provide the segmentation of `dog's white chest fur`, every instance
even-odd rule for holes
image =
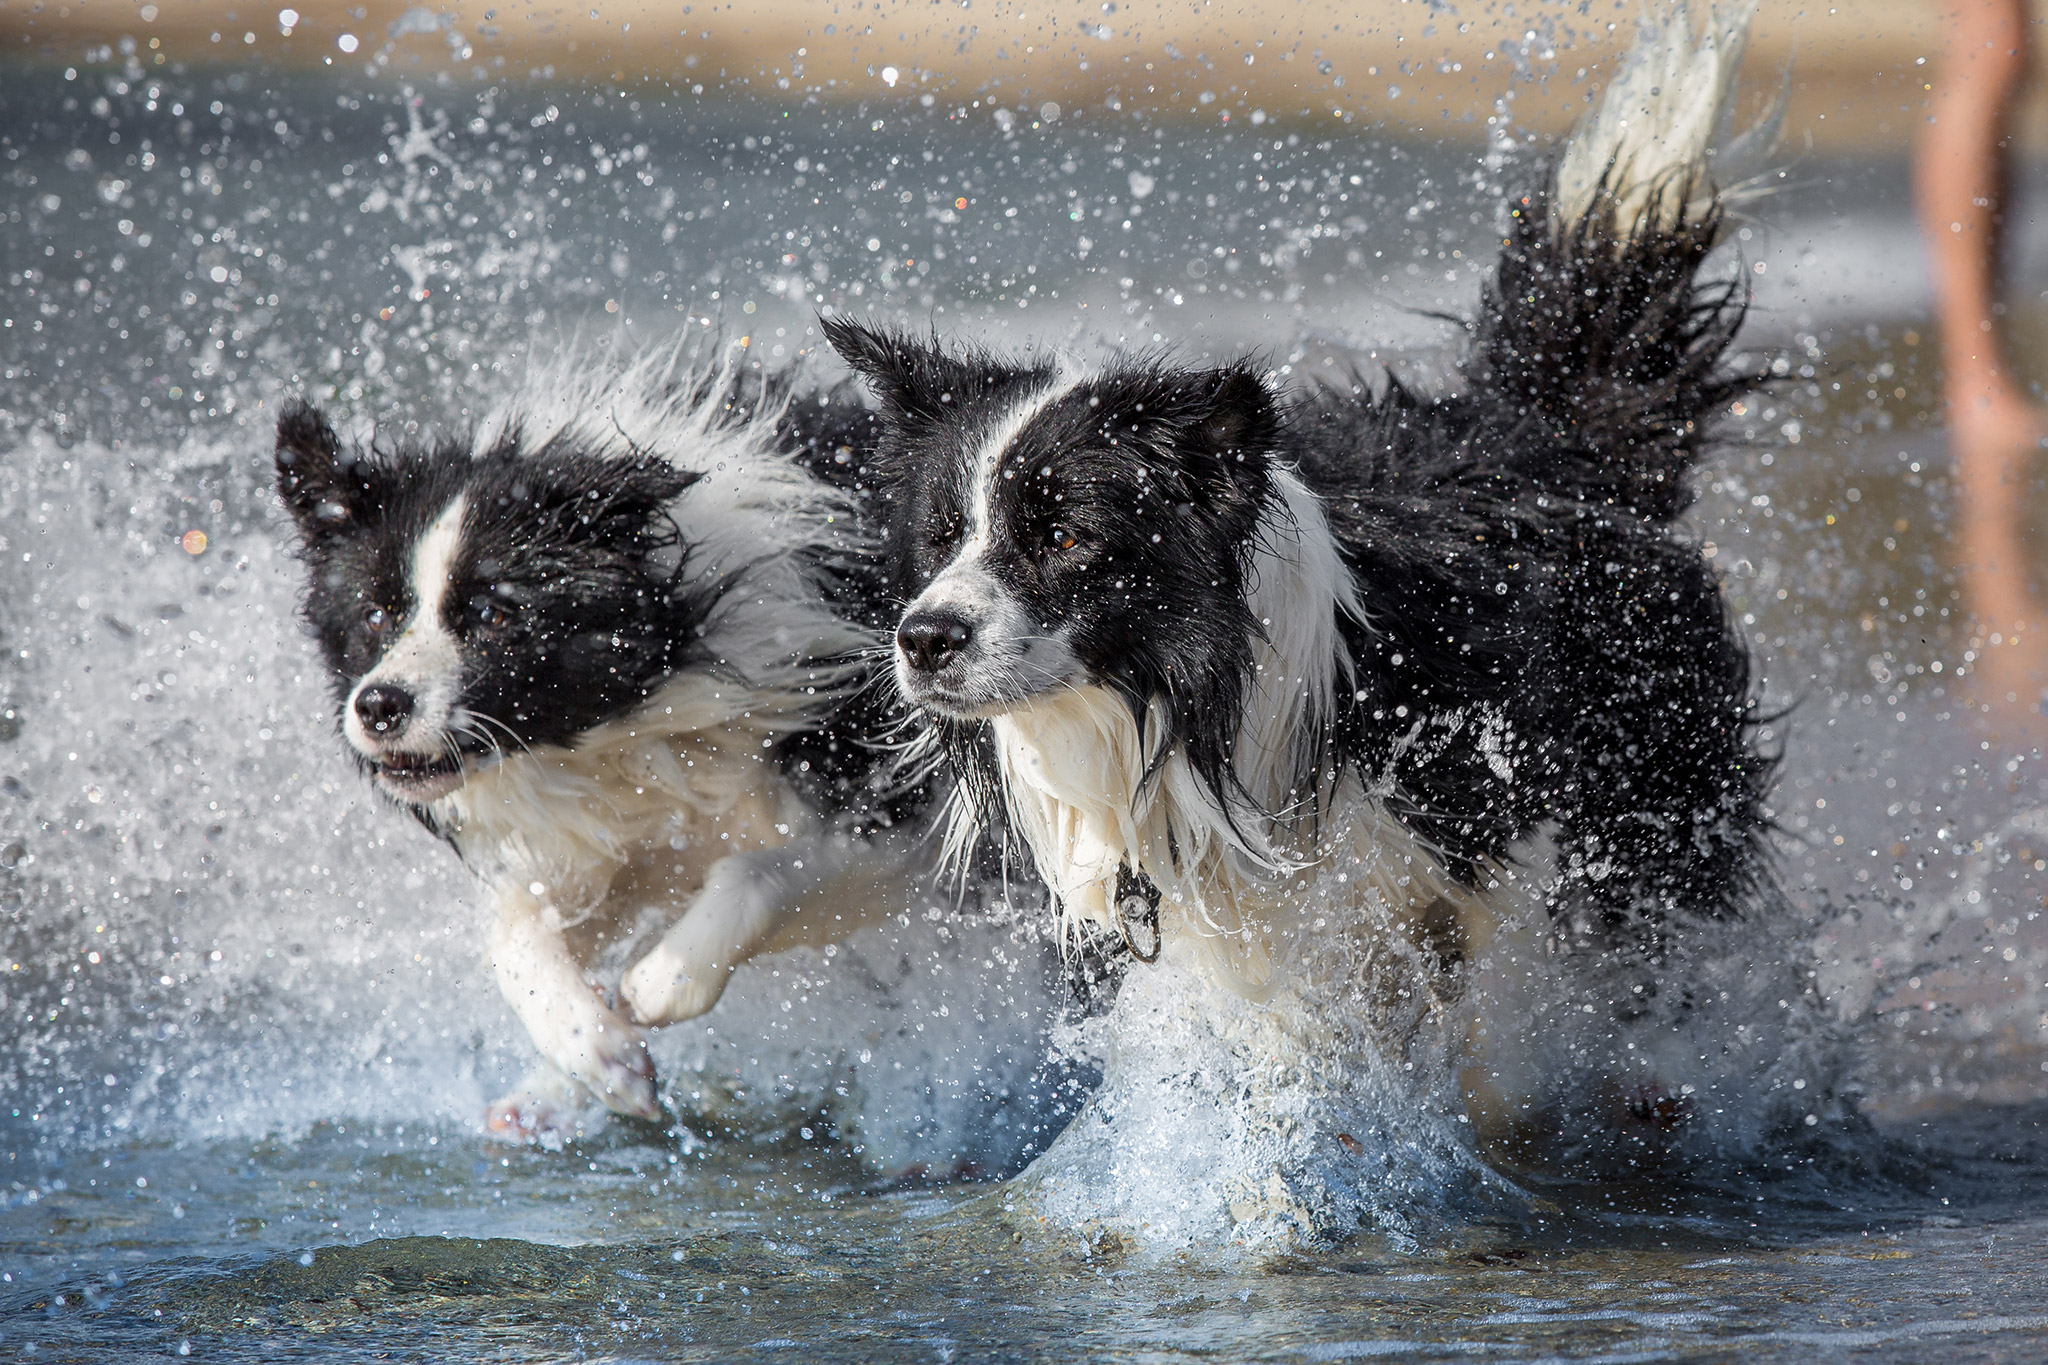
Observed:
[[[1292,475],[1280,475],[1281,504],[1261,528],[1250,605],[1264,632],[1233,751],[1239,790],[1218,794],[1201,781],[1178,746],[1163,756],[1144,742],[1168,732],[1155,700],[1142,728],[1125,698],[1105,687],[1086,685],[1039,696],[992,720],[991,731],[1011,819],[1059,900],[1064,919],[1114,930],[1121,918],[1115,900],[1120,870],[1142,872],[1160,891],[1161,933],[1203,939],[1213,959],[1239,987],[1262,990],[1278,957],[1292,956],[1298,922],[1314,914],[1303,879],[1341,878],[1341,898],[1410,921],[1439,898],[1461,905],[1474,898],[1356,776],[1334,783],[1304,762],[1302,743],[1331,712],[1335,688],[1351,685],[1337,624],[1339,613],[1362,615],[1319,504]]]
[[[486,881],[526,889],[541,899],[557,922],[572,923],[589,914],[604,897],[616,872],[643,850],[669,848],[687,866],[745,849],[777,846],[795,834],[807,834],[812,815],[788,788],[771,759],[770,747],[779,734],[795,727],[804,713],[732,683],[689,674],[672,682],[639,716],[591,732],[579,747],[511,755],[430,808],[465,857]]]

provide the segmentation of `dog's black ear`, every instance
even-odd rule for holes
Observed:
[[[1179,466],[1199,491],[1202,514],[1226,540],[1248,545],[1260,514],[1274,493],[1272,454],[1279,441],[1281,420],[1277,398],[1262,376],[1245,364],[1179,375],[1170,396],[1155,409],[1173,418]]]
[[[910,343],[896,334],[841,315],[819,320],[827,341],[855,372],[879,388],[897,378],[903,369],[902,352]]]
[[[646,530],[663,507],[704,476],[701,472],[684,470],[656,456],[640,456],[627,460],[606,461],[604,474],[592,491],[598,496],[586,498],[579,520],[594,539],[606,544],[626,543]]]
[[[670,501],[704,476],[698,472],[681,469],[656,455],[639,455],[628,458],[577,454],[543,460],[522,470],[518,478],[520,503],[525,515],[538,520],[524,533],[535,542],[578,542],[629,551],[641,537],[659,528],[658,516]]]
[[[968,365],[944,352],[935,341],[923,341],[895,331],[878,328],[842,316],[820,320],[826,339],[880,399],[885,415],[899,424],[906,419],[932,418],[964,400],[966,387],[973,374]]]
[[[305,536],[316,537],[342,529],[359,514],[366,490],[363,470],[352,462],[345,466],[338,437],[322,411],[303,401],[290,404],[279,417],[274,457],[279,494]]]
[[[1258,462],[1263,476],[1263,456],[1274,449],[1280,431],[1277,399],[1262,377],[1245,365],[1237,364],[1204,374],[1193,400],[1199,415],[1189,433],[1201,452],[1231,467]]]

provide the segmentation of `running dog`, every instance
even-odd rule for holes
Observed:
[[[1144,354],[1093,366],[1049,357],[1017,360],[830,318],[826,335],[878,399],[882,430],[872,463],[902,615],[895,636],[894,679],[960,780],[953,838],[1005,828],[1023,843],[1068,926],[1095,925],[1146,959],[1179,942],[1213,952],[1242,990],[1267,990],[1280,936],[1313,934],[1307,895],[1377,899],[1443,962],[1483,949],[1532,880],[1511,870],[1540,856],[1552,934],[1653,959],[1674,923],[1732,918],[1774,892],[1764,799],[1773,764],[1757,749],[1749,658],[1709,566],[1675,526],[1721,410],[1758,377],[1726,366],[1748,296],[1703,271],[1727,218],[1707,161],[1726,119],[1747,17],[1695,34],[1682,5],[1666,23],[1646,22],[1637,50],[1536,186],[1504,202],[1499,256],[1454,381],[1433,397],[1392,382],[1284,391],[1251,360],[1198,367]]]
[[[864,554],[848,496],[810,468],[823,456],[844,462],[864,420],[844,403],[787,400],[786,387],[658,355],[630,362],[571,360],[540,376],[468,437],[351,446],[313,406],[291,406],[277,423],[276,483],[297,530],[308,577],[304,611],[331,672],[347,751],[376,788],[449,843],[490,890],[489,958],[505,996],[545,1060],[487,1119],[508,1136],[546,1135],[594,1097],[616,1113],[651,1120],[662,1114],[642,1029],[709,1011],[737,965],[768,948],[841,939],[906,875],[907,858],[886,837],[894,807],[877,795],[859,672],[878,642],[848,598],[846,575]],[[613,1009],[586,978],[586,967],[652,905],[675,921],[624,974]]]

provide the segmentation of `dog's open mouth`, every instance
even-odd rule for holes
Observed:
[[[452,790],[461,783],[464,773],[461,757],[444,754],[422,754],[390,753],[373,760],[374,777],[400,798],[415,802],[431,800]]]
[[[957,719],[971,718],[975,705],[973,700],[934,682],[920,680],[903,688],[905,696],[912,704]]]
[[[1029,704],[1046,694],[1072,685],[1036,686],[1014,680],[1009,686],[985,684],[970,678],[962,684],[951,685],[929,678],[909,680],[901,685],[904,695],[912,704],[956,720],[990,720]]]

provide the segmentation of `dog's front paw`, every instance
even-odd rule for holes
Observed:
[[[485,1112],[486,1131],[502,1141],[538,1145],[552,1149],[586,1135],[586,1118],[597,1118],[591,1095],[583,1086],[547,1063],[540,1064],[509,1093],[492,1103]]]
[[[656,1091],[654,1067],[642,1034],[617,1014],[589,1000],[590,1009],[566,1009],[548,1019],[545,1029],[535,1029],[535,1039],[548,1059],[614,1113],[654,1121],[664,1116]]]
[[[636,1021],[647,1027],[691,1020],[709,1011],[721,997],[732,973],[728,966],[696,958],[665,941],[657,944],[626,973],[621,984],[621,996]]]

